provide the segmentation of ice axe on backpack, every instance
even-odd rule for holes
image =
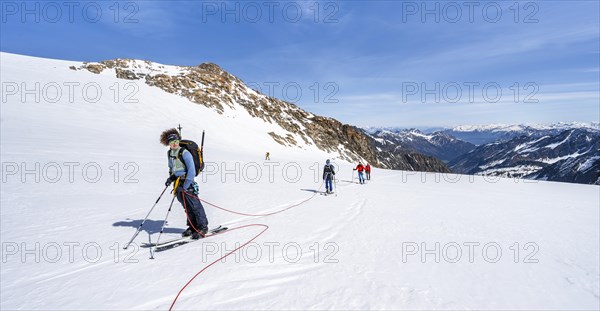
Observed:
[[[203,130],[201,143],[200,150],[200,155],[202,159],[203,161],[203,151],[204,141],[205,135],[205,131]],[[203,167],[204,165],[204,160],[203,162],[202,160],[202,165]],[[201,171],[204,168],[202,167]]]
[[[200,166],[199,170],[198,168],[198,173],[202,171],[203,171],[205,164],[204,166],[203,154],[203,150],[205,134],[205,132],[203,129],[201,143],[199,150]]]

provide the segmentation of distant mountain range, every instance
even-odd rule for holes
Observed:
[[[436,157],[446,162],[451,160],[474,149],[476,145],[456,138],[444,132],[440,131],[429,134],[426,134],[416,129],[386,129],[366,128],[365,130],[376,142],[376,148],[381,151],[392,152],[404,152],[410,150]]]
[[[600,184],[600,125],[596,123],[558,123],[549,125],[509,125],[461,126],[450,129],[441,129],[427,134],[415,129],[385,128],[364,128],[365,132],[375,139],[377,150],[392,152],[400,150],[410,150],[439,158],[448,164],[452,172],[467,174],[485,175],[592,184]]]
[[[472,151],[457,158],[448,163],[452,171],[460,173],[524,178],[540,180],[560,181],[593,184],[600,184],[598,173],[600,169],[600,132],[587,129],[577,128],[575,129],[565,130],[555,135],[533,135],[516,137],[510,140],[481,145]]]
[[[476,145],[480,145],[500,141],[507,141],[520,136],[533,136],[556,135],[566,130],[573,129],[585,129],[596,130],[600,127],[600,123],[588,123],[570,122],[572,123],[558,122],[560,123],[532,125],[506,125],[502,124],[482,125],[465,125],[459,126],[449,129],[442,129],[440,130],[452,136]]]

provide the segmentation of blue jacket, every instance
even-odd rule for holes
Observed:
[[[168,164],[170,169],[170,173],[178,177],[184,175],[186,175],[185,181],[183,183],[183,189],[188,189],[194,181],[195,173],[196,172],[195,168],[194,161],[190,152],[185,149],[182,154],[183,163],[185,164],[185,170],[180,170],[174,171],[174,159],[170,156],[168,158]],[[170,155],[170,150],[168,154]]]

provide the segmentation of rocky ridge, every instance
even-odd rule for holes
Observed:
[[[314,145],[319,149],[339,155],[340,159],[352,162],[362,161],[370,163],[375,167],[395,169],[437,172],[449,172],[447,166],[439,159],[412,151],[403,151],[395,152],[378,150],[376,141],[363,130],[327,117],[318,116],[304,110],[293,104],[265,95],[246,86],[243,81],[213,63],[204,63],[194,67],[188,66],[167,66],[145,61],[129,59],[117,59],[93,63],[84,63],[78,68],[70,67],[74,70],[86,70],[95,74],[113,72],[118,79],[141,80],[148,85],[157,87],[167,92],[184,97],[193,102],[213,109],[224,115],[228,109],[235,110],[242,106],[251,116],[279,126],[289,133],[283,135],[273,132],[266,133],[279,144],[290,146]]]

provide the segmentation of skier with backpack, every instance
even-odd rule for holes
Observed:
[[[326,193],[331,195],[332,191],[332,183],[335,173],[334,166],[331,164],[329,159],[327,159],[323,171],[323,179],[325,182]]]
[[[366,183],[365,182],[364,175],[363,176],[364,167],[360,161],[355,169],[352,170],[357,170],[358,172],[359,183],[362,184]]]
[[[194,179],[203,168],[202,150],[195,142],[187,140],[181,140],[181,137],[177,129],[173,128],[164,131],[161,135],[160,140],[162,144],[169,147],[167,154],[168,158],[169,172],[169,177],[165,183],[166,187],[174,183],[174,190],[177,198],[184,208],[187,218],[187,223],[188,227],[182,234],[182,236],[190,236],[194,239],[198,239],[205,236],[208,231],[208,221],[203,207],[198,196],[199,191],[198,186]]]

